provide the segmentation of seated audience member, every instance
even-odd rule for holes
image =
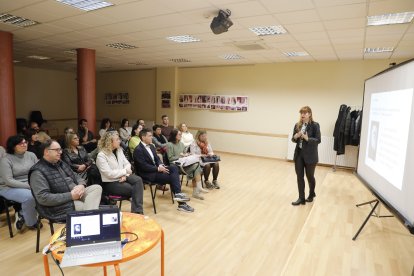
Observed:
[[[176,166],[165,166],[156,154],[155,147],[151,144],[152,140],[152,133],[150,129],[145,128],[139,132],[141,143],[135,148],[134,155],[134,162],[137,173],[139,175],[146,181],[159,184],[170,184],[174,197],[173,197],[178,203],[178,210],[185,212],[194,212],[194,209],[184,202],[191,200],[181,191],[181,187],[178,169]]]
[[[161,126],[159,125],[154,125],[153,127],[153,131],[152,142],[155,146],[158,152],[159,151],[160,153],[164,153],[166,152],[166,148],[168,141],[166,137],[161,133]]]
[[[129,142],[128,146],[132,156],[135,149],[141,141],[139,137],[139,133],[142,129],[142,126],[137,124],[135,124],[132,128],[132,136]]]
[[[172,164],[180,158],[185,157],[190,155],[185,149],[184,145],[181,141],[181,132],[177,129],[173,129],[170,134],[169,142],[167,144],[167,154],[169,163]],[[201,192],[207,193],[208,191],[202,188],[201,179],[201,173],[202,171],[199,162],[183,167],[186,174],[188,180],[192,180],[193,188],[193,197],[199,199],[203,200],[205,198],[201,194]]]
[[[120,196],[131,197],[131,212],[136,213],[143,214],[143,184],[142,180],[139,176],[132,174],[131,165],[126,158],[120,146],[120,139],[118,133],[115,131],[107,131],[99,141],[99,146],[98,144],[99,151],[96,162],[102,177],[102,184],[105,195],[116,195]]]
[[[196,155],[205,156],[209,155],[210,156],[214,155],[214,153],[210,143],[208,141],[207,132],[203,130],[199,130],[196,134],[195,141],[191,144],[190,149],[191,153]],[[220,186],[217,180],[219,172],[219,162],[211,163],[203,163],[201,160],[201,165],[203,168],[205,183],[207,188],[211,189],[213,188],[220,189]],[[212,184],[209,180],[209,176],[212,168],[213,172],[213,179]]]
[[[40,147],[41,143],[38,139],[38,133],[37,131],[33,129],[29,129],[26,133],[26,140],[28,143],[27,150],[30,152],[34,153],[38,159],[42,158],[42,153]]]
[[[69,165],[61,161],[62,150],[59,144],[54,140],[47,140],[42,146],[43,158],[31,168],[29,173],[30,185],[34,195],[43,212],[50,218],[55,220],[62,221],[66,219],[67,212],[77,210],[77,211],[98,209],[101,199],[102,187],[96,184],[86,187],[85,181],[79,176],[72,171]]]
[[[144,127],[145,129],[145,121],[142,119],[138,119],[136,123],[137,125],[141,125],[143,129]]]
[[[44,143],[46,140],[50,140],[51,138],[47,133],[43,131],[39,131],[37,135],[38,139],[38,140],[40,143]]]
[[[2,158],[6,156],[6,151],[1,145],[0,147],[0,161],[1,159]]]
[[[63,159],[72,169],[76,173],[83,179],[87,182],[88,185],[95,184],[101,184],[101,178],[100,173],[92,158],[91,158],[83,147],[79,145],[79,139],[76,133],[68,133],[66,136],[66,140],[65,144],[67,145],[63,152]]]
[[[97,142],[93,134],[88,128],[88,124],[86,119],[80,119],[79,122],[78,135],[80,139],[81,143],[80,144],[85,148],[88,153],[92,152],[93,150],[97,148]]]
[[[25,119],[21,118],[17,118],[16,121],[16,127],[17,135],[21,135],[25,136],[27,131],[27,121]]]
[[[129,133],[127,127],[129,127],[129,123],[128,119],[122,119],[121,123],[121,127],[119,129],[119,134],[122,141],[123,142],[127,145],[130,139],[133,134]]]
[[[58,139],[58,143],[60,144],[61,148],[65,149],[67,147],[66,144],[66,135],[73,133],[75,133],[72,127],[66,127],[64,130],[64,135]]]
[[[40,130],[40,128],[37,122],[33,121],[32,120],[29,124],[29,129],[33,129],[37,131],[38,133]]]
[[[105,118],[103,119],[102,119],[99,132],[99,136],[102,137],[104,136],[105,132],[109,130],[110,129],[112,129],[112,124],[110,119],[109,118]]]
[[[169,119],[167,115],[162,115],[162,116],[161,133],[166,137],[170,137],[170,134],[173,129],[173,127],[171,126],[169,126]]]
[[[184,145],[184,146],[188,148],[194,141],[194,137],[193,137],[192,133],[189,132],[186,124],[185,123],[181,123],[179,126],[179,130],[181,131],[181,141]]]
[[[37,228],[37,213],[35,209],[35,202],[28,183],[28,174],[30,169],[38,160],[34,153],[27,151],[27,142],[23,136],[10,136],[7,141],[7,154],[0,161],[0,195],[9,200],[21,203],[21,211],[16,211],[15,227],[18,231],[22,230],[25,224],[30,228],[33,229]]]

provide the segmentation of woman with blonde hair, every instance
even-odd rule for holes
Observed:
[[[291,204],[295,206],[302,204],[303,205],[307,202],[312,202],[314,197],[316,197],[315,190],[316,181],[314,175],[316,165],[318,162],[318,145],[321,141],[320,127],[318,123],[313,120],[312,111],[309,106],[304,106],[299,111],[299,120],[295,125],[293,131],[292,142],[296,143],[295,153],[294,154],[295,170],[297,177],[297,181],[299,196],[299,198]],[[307,199],[305,199],[305,183],[304,179],[305,171],[309,186],[309,195]]]
[[[200,130],[196,133],[195,140],[190,147],[190,152],[193,154],[203,156],[213,156],[214,154],[212,147],[208,140],[207,133],[205,130]],[[200,162],[203,169],[205,184],[208,189],[221,189],[217,179],[219,172],[219,162],[211,163],[206,163]],[[209,176],[212,169],[213,171],[213,179],[211,183],[209,180]]]
[[[188,131],[188,128],[186,124],[185,123],[181,123],[179,126],[179,130],[180,130],[182,135],[181,140],[185,147],[189,147],[194,141],[194,138],[192,133]]]
[[[132,198],[131,203],[131,212],[136,213],[143,214],[143,184],[142,180],[139,176],[132,174],[131,165],[126,158],[120,145],[121,141],[117,131],[106,131],[99,141],[98,146],[99,151],[96,162],[102,177],[102,185],[104,194],[109,195],[115,195]]]

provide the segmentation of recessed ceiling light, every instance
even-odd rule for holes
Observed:
[[[365,48],[364,53],[378,53],[389,52],[393,52],[394,48],[392,47],[378,47],[374,48]]]
[[[38,24],[40,23],[29,19],[28,19],[21,17],[8,14],[0,14],[0,22],[13,25],[20,27],[26,27]]]
[[[71,55],[76,55],[77,53],[76,49],[71,49],[63,51],[64,54]]]
[[[30,55],[32,56],[27,56],[27,58],[41,60],[46,60],[51,59],[50,57],[35,55]]]
[[[129,49],[133,49],[138,47],[136,46],[135,46],[123,43],[114,43],[110,44],[107,44],[106,46],[118,49],[123,49],[121,50]]]
[[[306,56],[310,55],[306,52],[284,52],[283,54],[289,57],[296,57]]]
[[[181,35],[179,36],[175,36],[167,37],[166,39],[179,43],[186,43],[197,42],[201,41],[201,40],[192,36],[188,35]]]
[[[259,36],[274,35],[278,35],[287,33],[286,29],[282,28],[284,27],[280,25],[276,25],[274,26],[264,26],[250,27],[249,29],[257,35]]]
[[[98,0],[55,0],[57,1],[64,4],[86,11],[90,11],[99,9],[115,5],[109,2]]]
[[[245,58],[237,54],[225,54],[221,56],[220,57],[220,58],[228,60],[235,60],[241,59]]]
[[[180,63],[191,62],[189,59],[181,58],[172,58],[174,59],[170,59],[168,60],[176,63]]]
[[[407,23],[411,22],[414,16],[414,12],[402,12],[404,13],[385,14],[381,15],[369,16],[367,18],[368,20],[367,25],[370,26],[386,25],[393,24],[400,24]]]

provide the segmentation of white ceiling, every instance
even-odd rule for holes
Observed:
[[[18,65],[65,70],[76,70],[76,55],[64,53],[65,50],[80,48],[95,49],[97,70],[102,71],[127,70],[171,66],[206,66],[304,61],[349,60],[401,58],[406,59],[414,57],[414,23],[383,26],[366,26],[366,16],[400,12],[414,11],[414,0],[112,0],[113,6],[95,11],[87,12],[62,4],[54,0],[0,0],[0,13],[7,13],[37,21],[42,24],[24,28],[0,23],[0,30],[14,33],[14,59],[22,62]],[[216,35],[210,30],[210,23],[220,9],[231,9],[231,18],[234,24],[227,33]],[[276,36],[256,36],[248,27],[275,25],[281,24],[289,33]],[[200,42],[178,44],[165,38],[174,35],[191,35],[202,40]],[[365,47],[395,47],[393,53],[364,54]],[[126,43],[139,47],[131,50],[118,50],[104,45],[118,42]],[[261,50],[242,50],[236,45],[250,45],[259,44],[266,48]],[[287,57],[282,52],[305,51],[310,55],[303,57]],[[225,54],[237,54],[245,58],[240,60],[225,60],[219,57]],[[42,55],[51,57],[51,60],[39,61],[28,59],[28,55]],[[186,63],[173,63],[170,59],[187,59],[191,61]],[[135,65],[141,62],[148,65]]]

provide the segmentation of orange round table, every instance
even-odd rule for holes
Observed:
[[[130,213],[122,212],[122,223],[121,232],[131,232],[138,235],[138,240],[129,243],[124,246],[122,259],[115,261],[100,263],[84,265],[85,266],[93,267],[102,266],[104,270],[104,275],[107,276],[107,266],[113,265],[117,276],[122,274],[120,272],[119,264],[136,258],[144,254],[153,248],[161,239],[161,275],[164,276],[164,233],[159,224],[152,219],[142,215]],[[61,246],[58,245],[62,242],[58,242],[54,244],[57,248],[52,251],[53,257],[61,262],[64,253],[60,254],[57,252],[63,252],[66,248],[63,242]],[[47,255],[43,255],[43,259],[45,275],[50,276],[50,270]],[[62,226],[51,238],[49,244],[53,244],[60,234],[63,228]],[[133,235],[127,234],[122,236],[123,239],[125,235],[131,240],[135,239]]]

